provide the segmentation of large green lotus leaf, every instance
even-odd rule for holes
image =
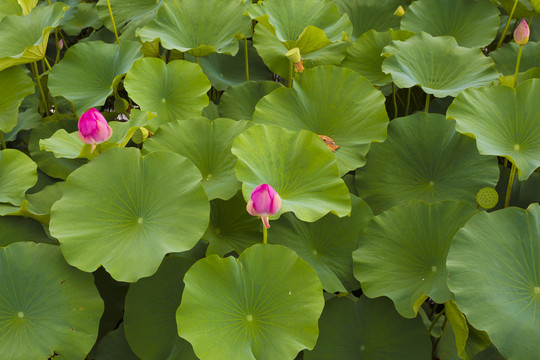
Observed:
[[[222,257],[234,251],[239,254],[252,245],[262,242],[261,221],[256,217],[250,215],[246,210],[246,204],[240,190],[235,196],[226,201],[219,199],[211,200],[211,205],[210,224],[202,238],[210,243],[207,249],[207,255],[216,254]]]
[[[238,43],[237,38],[249,37],[251,33],[251,19],[243,14],[247,11],[247,4],[241,1],[219,0],[173,0],[162,5],[158,11],[157,17],[143,28],[136,31],[142,41],[154,41],[159,39],[163,47],[167,49],[175,49],[199,57],[217,53],[235,55],[238,50]]]
[[[71,101],[80,115],[91,107],[103,105],[108,97],[113,91],[120,78],[130,69],[135,61],[143,56],[140,43],[129,41],[124,41],[119,45],[109,44],[99,41],[77,43],[69,48],[60,62],[54,66],[49,75],[48,84],[52,96],[62,96]]]
[[[414,33],[408,31],[402,30],[382,32],[378,32],[374,30],[369,30],[362,35],[347,48],[347,54],[341,66],[347,67],[357,72],[368,79],[376,86],[383,86],[393,81],[391,76],[382,72],[381,66],[385,58],[381,54],[383,48],[393,40],[397,40],[404,41],[411,37]]]
[[[110,4],[117,30],[121,33],[128,27],[130,22],[135,23],[141,27],[154,18],[159,8],[163,3],[163,0],[132,0],[128,1],[122,0],[99,0],[96,5],[98,15],[101,20],[110,31],[114,31],[108,7],[108,1]]]
[[[327,302],[320,320],[320,335],[314,350],[305,353],[304,358],[308,360],[327,360],[331,359],[386,360],[426,360],[431,359],[431,341],[420,317],[412,319],[405,319],[396,312],[391,301],[386,298],[370,299],[362,295],[356,302],[347,297],[333,298]]]
[[[253,122],[280,126],[294,131],[309,130],[319,135],[329,136],[340,147],[335,154],[339,169],[341,175],[364,165],[365,161],[364,155],[368,152],[371,142],[384,141],[389,120],[385,107],[385,97],[381,92],[375,89],[369,81],[350,69],[329,66],[308,69],[297,77],[294,83],[293,89],[285,88],[278,89],[261,99],[257,105],[253,117]]]
[[[369,223],[361,237],[358,249],[353,252],[354,275],[361,283],[364,294],[371,298],[381,296],[386,296],[392,299],[398,312],[406,318],[415,317],[419,308],[426,298],[431,297],[436,303],[442,303],[454,298],[447,285],[446,258],[454,235],[476,211],[474,207],[462,202],[447,201],[428,204],[422,201],[414,200],[397,205],[377,216]]]
[[[43,189],[36,193],[26,195],[26,198],[23,202],[21,208],[25,216],[31,217],[45,224],[48,224],[50,219],[50,213],[52,205],[62,197],[63,192],[64,182],[58,182],[54,184],[46,186]]]
[[[474,140],[455,131],[455,123],[438,114],[429,114],[423,112],[393,120],[388,127],[388,138],[384,143],[374,144],[367,156],[367,165],[356,171],[356,186],[359,196],[363,199],[378,213],[388,209],[395,205],[413,199],[418,199],[431,203],[444,200],[461,200],[476,206],[476,194],[482,187],[495,187],[500,176],[496,157],[483,156],[479,154]]]
[[[141,279],[136,283],[131,285],[126,297],[126,302],[124,316],[124,321],[126,337],[132,349],[141,359],[152,360],[197,360],[192,348],[188,342],[178,336],[176,320],[176,312],[180,304],[184,288],[183,277],[188,270],[196,261],[174,256],[167,256],[156,273],[148,278]]]
[[[521,18],[527,18],[533,15],[533,6],[531,3],[537,0],[496,0],[499,5],[503,8],[506,14],[510,14],[511,11],[514,6],[516,1],[517,2],[512,18],[518,19]]]
[[[117,329],[107,333],[99,343],[91,359],[94,360],[140,360],[132,351],[126,339],[124,332],[124,323],[121,323]]]
[[[366,203],[355,196],[351,196],[352,211],[350,217],[339,218],[332,214],[327,215],[314,223],[308,223],[300,221],[291,213],[285,214],[278,220],[272,223],[272,228],[269,232],[268,239],[269,243],[283,245],[294,251],[314,268],[318,275],[324,289],[329,292],[348,292],[358,289],[360,285],[353,275],[352,260],[351,254],[357,248],[360,234],[374,215]]]
[[[43,229],[40,223],[34,220],[17,216],[0,216],[0,240],[0,247],[5,247],[12,243],[30,241],[38,243],[54,243],[54,241],[48,238]]]
[[[241,186],[234,173],[234,167],[236,163],[236,158],[231,152],[231,146],[237,136],[253,124],[246,121],[238,121],[222,118],[211,121],[205,118],[182,120],[170,122],[160,127],[152,138],[144,143],[143,155],[156,151],[171,151],[184,156],[191,160],[199,170],[202,176],[202,184],[210,200],[217,198],[226,200],[234,196]]]
[[[235,170],[237,178],[244,183],[242,187],[244,198],[248,201],[253,190],[261,184],[270,184],[280,196],[282,201],[282,206],[278,215],[292,210],[300,220],[311,222],[318,220],[329,212],[341,217],[350,214],[350,199],[348,189],[339,175],[336,159],[332,151],[313,133],[303,130],[299,132],[288,131],[280,127],[274,126],[257,125],[247,130],[236,138],[232,147],[232,151],[238,158]]]
[[[5,149],[0,151],[0,203],[7,202],[17,206],[21,204],[24,199],[25,192],[37,182],[37,166],[35,162],[31,160],[28,156],[19,150],[11,149]]]
[[[27,96],[22,102],[19,108],[19,111],[17,115],[17,122],[15,126],[8,132],[3,134],[5,141],[12,141],[16,139],[19,132],[23,130],[30,130],[35,128],[42,124],[42,118],[40,113],[38,113],[38,104],[39,100],[38,96],[34,92],[34,95]],[[35,106],[25,106],[31,103],[35,104]],[[34,99],[38,101],[34,103]]]
[[[474,1],[466,0],[456,0],[449,2],[437,0],[420,0],[412,3],[403,16],[401,22],[401,29],[408,30],[414,32],[424,31],[434,36],[442,36],[446,35],[453,36],[459,45],[466,47],[481,47],[489,45],[496,37],[500,22],[499,17],[500,13],[496,6],[489,0],[478,0]]]
[[[342,13],[346,13],[349,17],[353,25],[352,39],[356,39],[369,30],[384,32],[392,28],[395,29],[399,28],[400,22],[400,17],[394,15],[394,13],[399,6],[405,7],[410,1],[402,0],[334,0]]]
[[[67,34],[73,36],[78,36],[83,29],[88,28],[98,29],[104,24],[99,17],[96,8],[96,4],[81,3],[77,5],[75,11],[68,11],[60,23],[62,30]],[[126,3],[124,4],[128,4],[132,2]]]
[[[53,153],[40,149],[39,141],[50,137],[57,131],[61,129],[65,129],[68,131],[77,131],[77,123],[75,119],[63,119],[58,122],[52,121],[44,123],[36,128],[32,130],[29,142],[28,149],[33,160],[38,164],[39,168],[49,176],[65,180],[70,173],[88,161],[85,159],[74,159],[56,158]]]
[[[29,15],[9,15],[0,20],[0,71],[11,66],[33,62],[42,59],[45,55],[50,31],[57,26],[68,7],[63,3],[58,2],[48,6],[41,6],[31,11]]]
[[[468,89],[457,97],[447,111],[447,116],[456,120],[456,130],[475,138],[480,154],[503,156],[509,159],[516,165],[520,180],[526,180],[535,169],[540,166],[540,103],[537,98],[540,93],[540,79],[531,79],[513,88],[502,85],[487,88],[473,89]]]
[[[540,343],[530,340],[540,338],[540,262],[540,205],[533,204],[526,210],[512,207],[490,213],[482,212],[476,215],[456,234],[448,256],[449,286],[455,295],[456,303],[474,327],[486,331],[493,343],[507,359],[531,360],[536,359],[540,353]]]
[[[49,138],[39,140],[40,151],[41,150],[52,152],[56,158],[63,158],[72,159],[90,157],[91,155],[90,145],[82,142],[79,137],[77,131],[70,133],[63,129],[59,129]]]
[[[249,360],[292,359],[304,348],[313,349],[318,335],[318,319],[323,309],[324,303],[321,284],[314,270],[294,252],[283,246],[258,244],[251,247],[243,252],[237,260],[233,257],[221,258],[215,255],[200,260],[191,267],[184,277],[185,287],[177,314],[178,334],[192,344],[196,355],[202,360]]]
[[[425,32],[420,32],[404,42],[394,41],[383,49],[383,55],[387,56],[382,65],[383,72],[390,73],[397,86],[401,88],[409,88],[419,84],[426,93],[439,97],[455,96],[463,90],[470,87],[488,86],[497,79],[498,74],[494,67],[493,60],[484,56],[480,49],[471,49],[458,46],[455,39],[449,36],[433,37]]]
[[[90,162],[70,174],[65,184],[63,197],[52,206],[50,226],[51,235],[59,240],[64,256],[69,263],[85,271],[94,271],[102,264],[115,280],[132,282],[155,273],[165,253],[187,251],[195,245],[207,227],[209,215],[209,205],[207,197],[200,183],[201,175],[195,166],[183,156],[166,152],[156,152],[143,157],[136,148],[113,148],[103,153]]]
[[[218,109],[220,116],[237,120],[251,120],[256,105],[261,98],[278,88],[283,87],[280,83],[271,81],[257,82],[250,81],[238,85],[234,85],[228,88],[226,92],[221,96]]]
[[[220,91],[228,89],[229,86],[240,84],[246,82],[245,60],[244,40],[240,40],[240,49],[236,55],[232,56],[224,54],[215,53],[199,59],[199,63],[205,74],[209,79],[214,87]],[[250,79],[255,81],[272,80],[273,74],[266,66],[251,43],[251,41],[248,41],[248,64]]]
[[[0,21],[2,20],[1,19],[8,15],[18,15],[22,14],[22,9],[17,0],[5,0],[1,2],[0,3]]]
[[[103,303],[93,283],[93,278],[91,274],[84,273],[68,265],[63,258],[59,246],[21,242],[12,244],[5,248],[0,248],[0,292],[2,296],[0,300],[0,326],[2,333],[0,340],[0,358],[14,360],[45,359],[53,357],[57,354],[59,358],[72,359],[83,359],[90,350],[96,340],[99,320],[103,311]]]
[[[35,93],[34,84],[32,80],[21,67],[11,67],[0,72],[0,131],[5,133],[13,129],[17,124],[17,120],[18,110],[21,103],[26,96]]]
[[[504,75],[514,75],[518,51],[520,46],[513,42],[511,42],[504,45],[500,48],[494,51],[489,54],[495,62],[497,71]],[[530,42],[525,46],[523,47],[520,64],[519,72],[523,72],[536,67],[540,67],[540,42]]]
[[[166,64],[163,60],[155,58],[144,58],[135,63],[126,76],[124,84],[131,98],[144,110],[155,112],[158,117],[154,122],[156,128],[161,124],[174,120],[185,119],[201,116],[202,109],[208,105],[209,100],[206,94],[212,85],[202,71],[199,65],[183,60],[176,60]]]

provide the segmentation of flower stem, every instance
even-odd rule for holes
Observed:
[[[267,244],[267,234],[268,230],[264,224],[263,225],[263,244]]]
[[[439,319],[444,313],[445,312],[444,309],[439,313],[438,313],[436,317],[433,320],[428,330],[428,334],[432,335],[431,334],[431,330],[432,331],[435,325]]]
[[[427,95],[426,93],[425,109],[425,113],[428,113],[429,111],[430,96],[429,92]]]
[[[244,43],[245,61],[245,65],[246,81],[249,81],[249,66],[248,51],[248,47],[247,38],[244,38]]]
[[[513,86],[515,87],[517,86],[518,76],[519,71],[520,63],[523,47],[523,45],[520,45],[519,48],[517,58],[516,65],[515,69],[514,82]]]
[[[514,0],[514,4],[510,13],[505,27],[497,45],[496,48],[497,49],[501,46],[506,36],[512,17],[517,6],[518,0]]]
[[[0,131],[0,141],[1,149],[6,149],[7,147],[7,146],[4,139],[2,131]]]
[[[442,331],[440,337],[438,338],[437,339],[435,343],[432,351],[432,355],[435,355],[436,351],[444,333],[444,331],[446,327],[448,319],[446,316],[442,325]]]
[[[396,88],[395,83],[392,83],[393,91],[393,98],[394,114],[394,118],[397,118],[398,116],[398,112],[396,96]]]
[[[288,85],[289,88],[292,88],[293,74],[293,66],[294,66],[292,61],[288,61],[290,62],[289,74]]]
[[[507,190],[505,200],[504,208],[507,208],[509,205],[513,183],[515,175],[517,169],[515,164],[512,161],[512,165],[508,182]]]
[[[114,32],[117,44],[118,44],[119,46],[120,42],[117,31],[114,19],[113,14],[110,3],[110,0],[107,0],[108,9],[113,27]]]
[[[45,113],[47,116],[48,110],[49,108],[48,103],[43,90],[41,82],[39,77],[39,73],[37,65],[37,62],[33,62],[32,65],[34,70],[34,74],[38,87],[40,94],[41,98],[42,96],[43,103],[45,107]]]

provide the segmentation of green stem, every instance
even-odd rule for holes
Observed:
[[[46,57],[46,55],[43,59],[49,71],[53,70],[52,69],[52,68]]]
[[[267,234],[268,230],[264,224],[263,225],[263,244],[267,244]]]
[[[514,4],[510,13],[505,27],[497,45],[496,48],[497,49],[501,46],[506,36],[512,17],[517,6],[518,0],[514,0]]]
[[[437,315],[432,322],[428,330],[428,334],[432,335],[431,334],[431,332],[435,325],[439,319],[444,313],[444,309],[439,313]]]
[[[199,63],[199,59],[196,55],[195,60],[198,65]]]
[[[407,116],[409,111],[410,106],[411,94],[412,88],[409,88],[408,90],[407,101],[406,105],[405,116]]]
[[[398,116],[398,112],[396,96],[396,88],[395,83],[392,83],[393,91],[393,98],[394,114],[394,118],[397,118]]]
[[[292,61],[290,61],[289,73],[288,86],[290,88],[292,88],[293,72],[293,66],[294,66]]]
[[[427,95],[426,93],[425,109],[425,113],[428,113],[429,111],[430,96],[429,92]]]
[[[523,47],[523,45],[520,45],[519,48],[517,58],[516,65],[515,69],[514,82],[513,86],[515,87],[517,86],[518,76],[519,71],[520,63]]]
[[[517,169],[514,163],[512,161],[512,165],[508,182],[507,190],[505,200],[504,208],[507,208],[509,205],[513,183],[515,175]]]
[[[7,147],[7,146],[4,139],[2,131],[0,131],[0,141],[2,148],[0,149],[6,149]]]
[[[57,64],[60,58],[60,55],[61,51],[58,47],[58,41],[59,43],[58,36],[58,30],[59,29],[55,28],[55,33],[56,55],[54,63]]]
[[[32,64],[34,71],[35,78],[37,83],[40,94],[41,98],[42,96],[43,103],[45,107],[45,113],[47,116],[48,110],[49,108],[48,103],[43,90],[42,85],[39,78],[39,74],[37,64],[37,62],[33,62]]]
[[[444,331],[446,327],[448,319],[449,318],[445,317],[441,330],[442,330],[441,333],[440,337],[436,340],[436,344],[435,342],[432,352],[432,355],[435,355],[436,351],[444,333]]]
[[[245,61],[245,65],[246,81],[249,81],[249,68],[248,49],[248,45],[247,40],[248,39],[244,38],[244,43]]]
[[[110,0],[107,0],[108,9],[112,23],[115,36],[118,46],[120,43],[120,42],[117,31],[113,15],[110,3]]]
[[[70,106],[75,117],[78,118],[78,116],[75,108],[72,102],[70,100],[69,102]]]

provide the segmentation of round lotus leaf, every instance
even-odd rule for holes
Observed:
[[[392,360],[396,359],[407,360],[431,360],[431,342],[427,331],[420,317],[412,319],[405,319],[396,312],[391,301],[386,298],[370,299],[362,295],[358,300],[354,301],[347,297],[333,298],[327,302],[320,320],[320,335],[314,350],[305,353],[304,359],[311,360],[347,359],[370,360]]]
[[[321,284],[314,270],[294,252],[283,246],[258,244],[251,247],[243,252],[238,259],[231,257],[223,258],[213,255],[200,260],[191,267],[184,277],[185,287],[176,317],[179,335],[189,341],[193,346],[196,355],[202,360],[248,360],[293,359],[297,353],[305,348],[312,349],[315,345],[318,334],[318,320],[324,305],[324,301]]]
[[[383,48],[393,40],[397,40],[404,41],[411,37],[414,33],[408,31],[402,30],[382,32],[378,32],[374,30],[369,30],[362,35],[347,48],[347,54],[341,66],[347,67],[357,72],[368,79],[376,86],[383,86],[392,82],[391,76],[382,72],[381,66],[385,58],[381,54]]]
[[[206,0],[202,2],[198,0],[174,0],[163,4],[159,9],[155,19],[142,28],[137,30],[136,34],[144,41],[151,41],[160,40],[163,47],[167,49],[175,49],[197,57],[206,56],[217,52],[231,55],[235,55],[238,50],[238,43],[237,38],[249,37],[251,33],[251,22],[249,17],[244,15],[248,6],[245,2],[225,0]]]
[[[92,3],[80,3],[75,6],[75,8],[70,8],[64,17],[61,22],[60,25],[63,31],[67,34],[73,36],[78,36],[84,28],[89,28],[98,29],[104,24],[99,17],[96,8],[96,4]],[[108,17],[110,20],[110,16],[108,13]],[[128,4],[132,2],[126,3],[124,4]],[[69,11],[73,9],[75,11]],[[114,14],[116,21],[116,13],[115,16]]]
[[[19,242],[0,249],[0,292],[2,296],[0,302],[0,326],[2,333],[0,340],[0,358],[14,360],[45,359],[57,356],[69,359],[83,359],[91,349],[97,337],[99,321],[104,309],[103,302],[93,282],[93,275],[82,272],[66,264],[58,246],[46,244],[37,244],[29,242]]]
[[[540,302],[540,219],[540,205],[533,204],[526,210],[512,207],[490,213],[482,212],[476,215],[456,234],[448,256],[449,287],[454,292],[457,304],[475,328],[486,331],[493,343],[507,359],[535,360],[540,352],[540,343],[530,339],[540,339],[540,318],[538,310]]]
[[[75,107],[79,116],[90,108],[103,105],[122,75],[130,69],[135,61],[143,56],[140,43],[129,41],[123,41],[120,45],[103,43],[99,41],[77,43],[69,48],[60,62],[54,66],[49,75],[48,86],[52,96],[62,96],[71,101]]]
[[[136,62],[126,75],[124,85],[130,96],[143,110],[155,112],[159,118],[154,120],[152,126],[156,129],[159,125],[169,121],[185,119],[201,116],[203,108],[207,106],[209,102],[207,94],[211,87],[209,80],[202,71],[199,65],[183,60],[174,60],[167,64],[163,60],[156,58],[145,58]]]
[[[316,134],[330,137],[339,147],[335,153],[340,176],[365,164],[364,155],[368,152],[371,142],[385,141],[386,135],[386,129],[389,121],[385,106],[385,97],[380,91],[376,90],[369,81],[350,69],[329,66],[306,70],[295,79],[293,89],[285,88],[278,89],[261,99],[257,105],[253,117],[253,122],[280,126],[290,130],[310,130]]]
[[[424,31],[434,36],[442,36],[446,35],[453,36],[460,46],[473,48],[487,46],[495,39],[500,21],[499,17],[500,13],[496,6],[489,0],[478,0],[474,1],[466,0],[455,0],[451,2],[436,0],[420,0],[411,4],[403,16],[401,22],[401,29],[408,30],[414,32]]]
[[[233,251],[239,254],[252,245],[262,242],[261,222],[258,218],[251,215],[246,211],[246,203],[240,191],[235,196],[226,201],[219,199],[211,200],[211,206],[210,223],[203,237],[209,244],[206,254],[216,254],[222,257]]]
[[[234,173],[234,167],[236,163],[236,158],[231,152],[231,146],[237,136],[253,124],[246,121],[238,121],[222,118],[211,121],[205,118],[173,121],[163,125],[158,129],[153,137],[145,142],[143,154],[147,154],[156,151],[170,151],[185,156],[195,164],[202,175],[202,184],[210,200],[217,198],[226,200],[234,196],[241,186]]]
[[[458,46],[455,38],[448,36],[433,37],[423,31],[404,41],[394,41],[383,49],[383,55],[387,56],[382,65],[383,72],[391,74],[393,80],[399,88],[410,88],[419,84],[424,91],[437,97],[455,96],[463,90],[472,87],[488,86],[497,79],[498,75],[492,59],[485,57],[480,49],[471,49]]]
[[[444,200],[461,200],[476,206],[476,194],[481,188],[496,185],[499,177],[499,170],[496,157],[483,156],[479,154],[474,140],[455,131],[455,123],[438,114],[429,114],[423,112],[393,120],[388,127],[388,138],[384,143],[374,144],[367,156],[367,165],[356,171],[356,188],[360,198],[364,199],[377,214],[397,204],[413,199],[418,199],[431,203]]]
[[[124,315],[124,322],[126,337],[132,349],[141,359],[152,360],[197,360],[192,348],[188,342],[178,336],[176,320],[176,312],[180,304],[184,288],[183,277],[196,260],[187,259],[174,256],[167,256],[156,273],[148,278],[141,279],[136,283],[131,285],[126,297]]]
[[[503,156],[507,158],[516,165],[520,180],[526,180],[534,170],[540,166],[540,107],[538,96],[540,92],[540,79],[531,79],[513,88],[502,85],[486,88],[468,89],[457,97],[447,111],[447,116],[456,120],[456,130],[469,136],[476,138],[477,147],[481,154]]]
[[[374,215],[366,203],[355,196],[351,196],[352,209],[350,217],[339,218],[332,214],[327,215],[314,223],[308,223],[300,221],[291,213],[285,214],[276,221],[272,222],[268,237],[268,242],[285,246],[294,251],[312,266],[317,273],[324,289],[329,292],[348,292],[358,289],[360,285],[353,274],[351,253],[357,248],[360,234]]]
[[[121,323],[116,330],[113,330],[107,333],[99,342],[96,349],[90,354],[90,358],[94,360],[140,360],[132,351],[126,339],[124,332],[124,323]]]
[[[249,6],[249,13],[252,18],[257,21],[253,38],[253,43],[264,62],[273,72],[284,78],[288,78],[291,65],[289,60],[285,55],[289,49],[299,48],[304,67],[309,68],[320,65],[338,65],[344,58],[347,44],[346,40],[352,31],[352,26],[346,14],[342,15],[337,7],[333,2],[326,0],[297,0],[293,1],[283,0],[267,0]]]
[[[382,296],[386,296],[392,299],[398,312],[407,319],[415,317],[419,308],[426,298],[431,297],[436,303],[443,303],[453,298],[447,284],[446,258],[454,235],[476,211],[471,205],[461,202],[447,201],[428,204],[422,201],[413,200],[397,205],[377,216],[369,223],[361,237],[358,249],[353,252],[354,275],[361,283],[364,294],[371,298]]]
[[[25,192],[37,182],[37,164],[21,151],[14,149],[5,149],[0,151],[0,203],[7,202],[17,206],[21,204],[24,199]]]
[[[278,88],[282,87],[281,83],[271,81],[257,82],[251,81],[229,87],[225,93],[221,96],[218,109],[220,116],[237,120],[251,120],[257,103],[263,97]]]
[[[14,128],[17,124],[18,112],[19,107],[26,96],[35,93],[34,84],[32,80],[21,67],[11,67],[0,72],[0,131],[4,133],[8,132]]]
[[[100,19],[103,23],[110,31],[114,31],[111,20],[108,5],[109,2],[113,14],[116,27],[119,34],[129,30],[134,25],[141,27],[145,25],[155,17],[158,9],[164,3],[163,0],[132,0],[128,1],[122,0],[99,0],[95,6]]]
[[[51,137],[57,130],[64,129],[68,131],[77,131],[77,121],[74,119],[63,119],[59,121],[51,121],[43,123],[36,128],[32,130],[29,141],[28,149],[33,160],[37,163],[40,170],[41,170],[49,176],[65,180],[70,173],[88,161],[85,159],[73,159],[59,158],[55,157],[53,153],[40,149],[39,140]]]
[[[514,75],[519,47],[515,42],[511,42],[504,45],[500,48],[494,51],[489,54],[495,62],[497,71],[504,75]],[[540,42],[529,42],[524,48],[523,46],[519,69],[520,73],[531,69],[540,67]]]
[[[5,0],[1,2],[0,3],[0,22],[3,17],[4,17],[8,15],[18,15],[22,14],[22,9],[17,0]]]
[[[206,75],[217,90],[227,90],[230,86],[245,83],[246,81],[244,40],[240,40],[239,50],[237,54],[233,56],[223,54],[215,53],[197,60]],[[257,52],[255,48],[251,45],[251,41],[248,41],[248,67],[250,80],[255,81],[272,80],[273,74],[266,66]]]
[[[47,46],[50,31],[58,25],[68,7],[63,3],[58,2],[48,6],[41,6],[36,8],[27,15],[9,15],[4,17],[0,23],[0,71],[7,68],[15,65],[24,64],[40,60],[44,57]]]
[[[249,200],[251,192],[258,186],[262,184],[270,184],[280,196],[282,201],[282,206],[278,215],[292,210],[300,220],[311,222],[318,220],[329,212],[341,217],[350,214],[350,197],[347,187],[339,175],[336,159],[333,152],[314,134],[305,130],[298,132],[288,131],[280,127],[274,126],[257,125],[247,130],[237,137],[232,146],[232,153],[238,157],[235,172],[237,177],[243,184],[242,189],[245,201]]]
[[[62,198],[52,206],[50,226],[51,235],[59,240],[64,256],[68,262],[84,271],[94,271],[101,265],[118,281],[134,282],[143,277],[153,275],[166,253],[187,251],[195,245],[207,227],[209,218],[209,206],[208,199],[200,183],[201,175],[195,166],[185,157],[168,152],[155,152],[143,157],[136,148],[112,148],[101,154],[89,163],[74,171],[67,179]]]
[[[16,242],[21,242],[30,241],[38,243],[46,243],[53,244],[54,240],[50,239],[45,233],[40,223],[32,219],[16,216],[0,216],[0,229],[3,229],[0,233],[0,247],[4,247]]]
[[[355,40],[367,31],[372,30],[383,32],[392,29],[397,29],[400,25],[400,17],[393,14],[400,5],[405,8],[409,1],[403,0],[334,0],[342,13],[346,13],[353,25],[352,39]]]

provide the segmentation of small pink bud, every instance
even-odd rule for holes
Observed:
[[[63,40],[61,39],[57,42],[57,46],[56,44],[58,50],[61,50],[63,47]]]
[[[78,123],[78,135],[82,142],[87,144],[91,144],[91,153],[95,150],[97,144],[107,141],[112,135],[112,130],[103,116],[99,111],[94,108],[91,108],[82,115]]]
[[[523,46],[523,45],[527,44],[529,38],[530,32],[530,30],[526,20],[523,19],[518,26],[514,32],[514,39],[517,44]]]
[[[281,207],[281,199],[278,193],[273,189],[271,185],[263,184],[255,188],[253,191],[246,207],[247,211],[254,216],[260,216],[265,227],[269,229],[269,217],[277,213]]]

